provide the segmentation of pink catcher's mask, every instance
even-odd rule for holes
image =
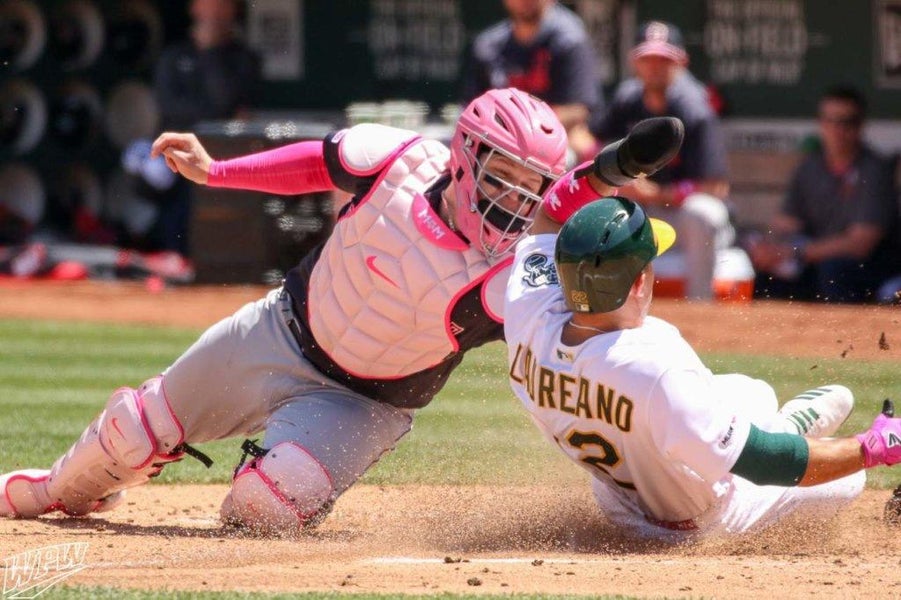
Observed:
[[[567,136],[562,124],[549,106],[540,100],[515,88],[489,91],[472,101],[461,114],[452,139],[450,162],[456,198],[455,223],[458,230],[474,244],[478,244],[489,258],[493,258],[511,250],[515,243],[527,232],[533,221],[542,194],[550,184],[564,173],[567,147]],[[517,169],[524,168],[541,176],[541,187],[534,191],[485,169],[494,156],[504,156]]]

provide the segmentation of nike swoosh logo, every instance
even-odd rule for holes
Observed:
[[[399,286],[390,278],[375,265],[375,261],[377,257],[375,255],[371,255],[365,258],[365,262],[368,268],[374,273],[395,287],[399,289]]]

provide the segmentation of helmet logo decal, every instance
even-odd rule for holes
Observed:
[[[527,257],[524,262],[524,266],[526,273],[522,280],[531,287],[540,287],[550,285],[557,285],[559,281],[556,269],[554,263],[544,254],[536,253]]]
[[[570,294],[570,300],[578,312],[589,312],[590,308],[588,295],[585,291],[579,290],[572,290]]]

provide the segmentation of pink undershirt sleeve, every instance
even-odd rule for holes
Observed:
[[[207,183],[210,187],[251,190],[277,194],[291,195],[332,190],[335,186],[329,175],[324,157],[322,141],[304,141],[262,152],[222,161],[213,161],[210,167]]]

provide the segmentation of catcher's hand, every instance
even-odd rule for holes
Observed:
[[[183,133],[165,132],[154,141],[151,150],[151,157],[164,156],[167,164],[171,170],[196,183],[206,184],[212,159],[195,135],[190,133]]]
[[[894,406],[892,400],[886,399],[883,404],[882,412],[874,421],[870,429],[866,432],[856,436],[862,446],[865,458],[865,468],[882,465],[893,465],[901,462],[901,418],[894,418]]]

